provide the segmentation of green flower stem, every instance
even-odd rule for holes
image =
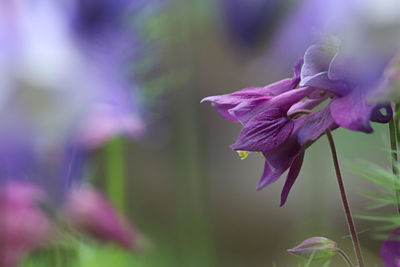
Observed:
[[[351,235],[354,249],[357,259],[359,267],[365,267],[364,262],[362,256],[356,231],[353,218],[351,213],[350,206],[349,206],[341,173],[338,160],[335,146],[333,138],[330,130],[327,130],[326,133],[329,143],[332,154],[335,170],[339,187],[343,205],[348,225]]]
[[[400,117],[400,103],[396,103],[394,107],[394,116],[393,120],[395,135],[397,142],[397,144],[400,144],[400,129],[399,125]]]
[[[338,253],[347,264],[350,267],[354,267],[354,266],[347,254],[342,250],[339,247],[337,250]]]
[[[106,147],[106,189],[109,197],[111,201],[116,208],[120,212],[125,212],[125,168],[124,145],[123,138],[115,138],[108,143]]]
[[[395,120],[391,119],[389,123],[389,132],[391,149],[392,169],[393,174],[397,177],[399,177],[398,160],[397,150],[396,133],[396,129]],[[400,190],[396,189],[397,207],[399,214],[400,212]]]

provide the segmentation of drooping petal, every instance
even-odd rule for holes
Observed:
[[[381,257],[386,267],[399,267],[400,265],[400,228],[397,228],[390,233],[389,238],[382,243],[381,250]]]
[[[266,161],[265,160],[265,165],[263,173],[261,178],[257,186],[257,190],[260,190],[265,187],[273,183],[289,168],[289,164],[285,167],[279,170],[273,171],[269,165],[270,164]]]
[[[260,113],[254,117],[243,127],[235,144],[230,147],[235,150],[256,151],[264,151],[273,149],[281,145],[290,135],[295,124],[286,117],[286,112],[278,108],[271,108],[273,109],[268,109]]]
[[[370,125],[369,120],[370,120],[371,112],[376,104],[367,103],[365,99],[365,93],[360,89],[354,89],[351,93],[345,96],[336,98],[331,101],[330,108],[331,114],[336,123],[341,126],[350,130],[366,132],[367,133],[371,133],[373,130]]]
[[[318,139],[327,129],[334,130],[337,126],[331,115],[329,105],[324,108],[318,111],[314,112],[310,114],[305,117],[305,121],[298,133],[298,140],[301,146],[312,142]]]
[[[278,147],[267,151],[263,151],[263,154],[268,162],[271,168],[275,173],[282,169],[287,168],[291,163],[296,156],[301,152],[302,148],[299,144],[297,138],[297,134],[292,134],[287,140]],[[301,125],[301,121],[294,124],[294,128],[293,133],[297,132],[296,127],[297,129],[299,123]]]
[[[258,112],[260,106],[266,104],[266,102],[274,97],[296,88],[300,80],[300,71],[303,63],[303,59],[299,59],[293,67],[293,77],[281,80],[263,87],[256,87],[246,88],[229,94],[207,97],[201,100],[201,103],[207,101],[212,102],[219,113],[225,118],[234,122],[241,122],[243,125],[253,115]]]
[[[289,192],[298,176],[299,173],[303,162],[304,156],[304,151],[303,151],[294,159],[291,165],[289,172],[287,176],[286,181],[281,194],[281,201],[280,206],[284,205],[287,199]]]

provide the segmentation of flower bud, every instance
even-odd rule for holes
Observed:
[[[305,240],[297,246],[291,249],[286,250],[290,253],[308,258],[314,253],[313,260],[321,259],[325,259],[330,257],[336,255],[337,251],[337,247],[336,242],[333,241],[324,237],[313,237]]]
[[[0,267],[14,267],[19,266],[20,261],[26,253],[39,247],[48,241],[53,237],[53,226],[51,221],[45,213],[39,208],[39,202],[44,201],[46,197],[44,192],[36,185],[25,182],[11,182],[0,185],[0,263]]]
[[[98,191],[88,185],[82,185],[72,189],[69,194],[64,208],[63,213],[67,221],[75,228],[100,240],[108,242],[110,241],[119,244],[124,247],[137,250],[139,243],[139,234],[120,217],[105,197]]]

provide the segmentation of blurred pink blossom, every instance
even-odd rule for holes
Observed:
[[[126,248],[133,249],[138,249],[138,233],[132,228],[119,216],[110,203],[99,191],[88,185],[81,185],[72,189],[67,196],[66,202],[63,210],[63,214],[72,227],[76,228],[82,232],[87,233],[100,240],[114,242]]]

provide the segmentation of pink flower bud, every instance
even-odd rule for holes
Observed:
[[[123,220],[119,217],[114,209],[107,199],[98,191],[88,185],[83,185],[72,189],[67,198],[64,209],[64,215],[71,226],[100,240],[114,242],[121,245],[126,248],[137,249],[138,247],[137,241],[138,237],[137,233]]]
[[[45,242],[49,240],[53,232],[53,225],[45,213],[39,208],[38,202],[45,200],[45,194],[40,188],[32,184],[24,183],[13,183],[4,184],[0,188],[0,255],[0,267],[12,267],[17,266],[24,254],[32,250],[37,248]]]
[[[297,246],[291,249],[286,250],[290,253],[308,258],[314,253],[313,259],[316,260],[321,259],[325,259],[330,257],[336,255],[337,251],[337,246],[335,242],[331,240],[324,237],[313,237],[305,240]]]

